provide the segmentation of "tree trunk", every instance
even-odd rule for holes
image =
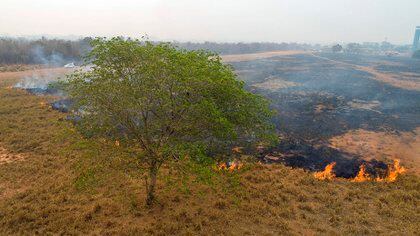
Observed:
[[[149,169],[149,181],[146,181],[146,186],[147,196],[146,203],[149,207],[150,206],[153,204],[155,197],[155,189],[157,177],[158,167],[157,163],[153,162],[150,166]]]

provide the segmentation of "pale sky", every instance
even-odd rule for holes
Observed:
[[[22,35],[85,36],[112,36],[119,35],[137,37],[147,34],[151,39],[158,40],[248,42],[252,41],[277,42],[324,43],[343,42],[379,42],[386,39],[391,43],[410,44],[414,36],[415,25],[420,25],[420,0],[136,0],[0,0],[0,35],[18,36]]]

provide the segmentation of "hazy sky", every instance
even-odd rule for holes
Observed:
[[[420,24],[420,0],[219,0],[82,0],[0,0],[0,33],[12,36],[21,35],[57,35],[104,36],[121,35],[137,37],[146,34],[152,39],[188,41],[237,41],[304,42],[315,43],[381,41],[387,39],[391,42],[408,44],[412,42],[415,26]]]

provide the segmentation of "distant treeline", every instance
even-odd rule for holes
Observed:
[[[43,38],[35,40],[31,40],[23,38],[0,38],[0,64],[36,64],[59,65],[63,65],[70,62],[81,62],[83,55],[90,50],[90,41],[93,39],[88,37],[78,40],[73,40],[51,39]],[[266,51],[281,50],[301,50],[314,48],[314,46],[305,44],[289,43],[216,43],[212,42],[198,43],[187,42],[185,43],[174,42],[174,45],[189,50],[196,50],[200,49],[209,50],[221,54],[231,54],[250,53]]]
[[[80,63],[86,53],[91,49],[90,42],[93,39],[89,37],[77,40],[50,39],[43,38],[35,40],[31,40],[23,38],[0,38],[0,64],[41,64],[61,66],[70,62]],[[266,51],[283,50],[311,50],[332,51],[331,46],[327,46],[292,43],[222,43],[208,42],[200,43],[186,42],[182,43],[178,42],[173,42],[174,45],[189,50],[197,50],[202,49],[207,50],[221,54],[232,54],[253,53]],[[380,43],[350,43],[344,46],[336,45],[341,47],[341,51],[354,54],[364,53],[371,54],[380,53],[386,51],[408,52],[411,48],[409,45],[401,46],[397,46],[386,42]]]
[[[56,39],[49,39],[43,38],[36,40],[30,40],[23,38],[0,38],[0,64],[38,64],[61,65],[72,61],[76,62],[80,61],[82,57],[90,48],[90,42],[91,38],[86,38],[75,41]]]
[[[217,43],[213,42],[195,43],[190,42],[182,43],[177,43],[173,43],[180,47],[184,48],[188,50],[194,50],[203,49],[218,53],[219,54],[236,54],[251,53],[267,51],[284,50],[305,50],[317,48],[321,48],[319,45],[315,45],[292,43]]]

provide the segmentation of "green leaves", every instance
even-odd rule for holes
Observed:
[[[151,155],[155,155],[162,159],[168,158],[175,155],[166,155],[168,149],[182,146],[183,143],[199,143],[204,151],[226,150],[234,145],[240,145],[269,140],[274,133],[270,120],[272,114],[266,100],[245,90],[242,82],[237,80],[231,68],[223,63],[217,55],[204,51],[188,51],[176,48],[167,43],[154,44],[150,42],[119,38],[106,39],[98,38],[92,41],[93,48],[86,60],[91,69],[87,71],[80,71],[69,77],[69,94],[78,104],[84,121],[83,130],[106,138],[122,140],[139,146]],[[185,149],[179,149],[181,153],[185,155]]]

